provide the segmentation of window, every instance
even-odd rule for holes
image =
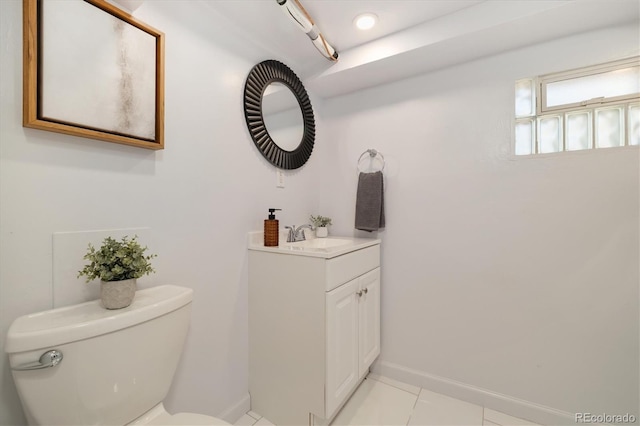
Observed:
[[[565,72],[550,74],[533,78],[518,80],[515,85],[515,155],[541,154],[640,145],[640,57],[627,59]]]

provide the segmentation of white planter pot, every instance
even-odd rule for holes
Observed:
[[[127,307],[131,304],[136,292],[136,278],[118,281],[101,281],[100,292],[101,299],[103,304],[106,309],[119,309]]]
[[[319,238],[323,238],[328,236],[328,228],[326,227],[317,227],[315,233],[316,231],[316,237]]]

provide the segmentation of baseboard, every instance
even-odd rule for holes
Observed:
[[[250,411],[250,397],[249,393],[245,393],[247,394],[237,402],[225,410],[216,417],[218,417],[227,422],[233,424],[241,417],[249,411]]]
[[[371,371],[380,375],[442,394],[498,411],[516,417],[524,419],[543,425],[575,425],[575,415],[570,413],[480,388],[446,378],[415,370],[385,361],[377,361],[371,366]]]

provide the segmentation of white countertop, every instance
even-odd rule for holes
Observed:
[[[380,239],[366,238],[360,238],[337,236],[331,236],[324,238],[311,238],[307,240],[293,243],[286,243],[286,233],[281,232],[279,239],[281,245],[273,247],[264,247],[263,231],[249,232],[248,239],[248,246],[249,250],[269,252],[278,254],[315,257],[324,258],[331,258],[382,243]]]

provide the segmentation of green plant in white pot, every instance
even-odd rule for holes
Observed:
[[[316,237],[322,238],[328,236],[328,226],[332,224],[331,218],[322,216],[320,215],[316,216],[310,215],[310,221],[314,228],[316,232]]]
[[[86,275],[86,283],[96,279],[101,279],[100,293],[104,307],[108,309],[119,309],[130,305],[135,295],[136,287],[136,279],[154,272],[150,260],[158,255],[152,254],[144,255],[148,248],[140,246],[135,235],[131,240],[126,236],[119,241],[109,237],[104,239],[101,247],[96,250],[92,244],[88,244],[88,250],[83,259],[90,262],[78,273],[78,277]]]

